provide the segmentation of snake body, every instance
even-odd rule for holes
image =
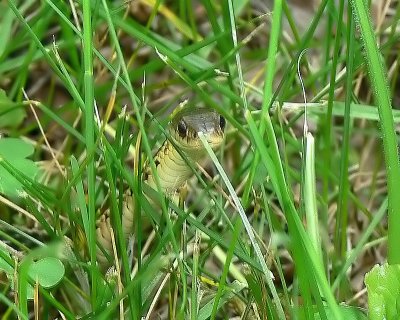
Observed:
[[[169,123],[168,130],[170,138],[165,141],[154,156],[154,161],[156,168],[156,173],[152,172],[150,165],[146,163],[143,169],[143,181],[151,188],[157,190],[155,178],[154,174],[158,176],[161,192],[166,195],[170,196],[177,192],[194,173],[184,158],[188,158],[195,162],[199,161],[206,153],[203,145],[197,133],[201,132],[207,140],[211,147],[216,148],[220,145],[224,137],[225,119],[215,111],[207,108],[179,108],[173,112],[172,119]],[[100,218],[97,223],[97,242],[103,249],[97,248],[97,259],[101,266],[108,265],[108,260],[104,254],[105,252],[112,257],[111,225],[110,220],[110,212],[108,209]],[[134,207],[130,190],[124,194],[122,213],[122,229],[126,239],[132,233],[135,218]]]

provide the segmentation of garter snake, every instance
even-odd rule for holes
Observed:
[[[148,163],[144,165],[143,172],[143,181],[150,187],[157,190],[154,174],[158,176],[161,190],[158,191],[170,197],[183,186],[186,181],[193,175],[193,171],[187,163],[185,157],[195,162],[199,161],[206,153],[203,145],[198,135],[201,131],[213,149],[217,148],[221,143],[224,137],[225,119],[215,111],[207,108],[177,108],[172,114],[172,120],[168,123],[168,130],[170,139],[166,139],[154,156],[154,161],[156,168],[156,173],[152,172],[150,165]],[[98,244],[104,249],[97,248],[97,261],[103,266],[108,264],[108,260],[104,254],[105,251],[111,257],[112,250],[110,213],[108,209],[100,218],[97,223],[96,235]],[[122,218],[122,229],[126,239],[133,232],[134,218],[135,220],[134,206],[130,192],[126,192],[123,199]],[[180,152],[176,149],[179,148]]]

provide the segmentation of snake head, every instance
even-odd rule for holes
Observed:
[[[204,152],[204,147],[198,135],[201,131],[213,149],[218,148],[222,142],[224,137],[225,120],[219,113],[214,110],[206,108],[185,108],[174,114],[169,126],[169,133],[177,145],[192,158],[197,158],[197,154],[200,157]]]

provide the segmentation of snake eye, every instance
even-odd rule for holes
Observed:
[[[186,137],[187,133],[187,128],[186,123],[182,120],[181,119],[178,123],[177,127],[179,135],[183,138]]]
[[[219,119],[220,125],[221,130],[224,130],[226,123],[226,121],[224,117],[222,116],[220,116],[220,121]]]

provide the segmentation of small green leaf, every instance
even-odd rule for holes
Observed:
[[[21,124],[26,115],[26,113],[24,109],[20,107],[20,105],[10,100],[7,96],[4,90],[0,90],[0,129],[7,127],[15,127]]]
[[[371,271],[366,274],[365,279],[368,295],[369,318],[372,320],[379,319],[386,319],[390,320],[395,319],[399,319],[400,317],[398,298],[400,295],[400,265],[388,265],[387,263],[382,266],[378,265],[374,266]]]
[[[4,138],[0,140],[0,162],[4,159],[8,161],[14,168],[30,178],[34,178],[38,172],[38,168],[34,162],[25,158],[32,154],[34,149],[33,146],[17,138]],[[20,195],[23,190],[22,184],[7,170],[0,164],[0,192],[10,197],[16,197]]]
[[[59,259],[52,257],[47,257],[33,263],[29,268],[29,275],[33,280],[37,280],[42,287],[47,288],[51,288],[57,285],[62,279],[65,273],[65,269],[63,264]]]

